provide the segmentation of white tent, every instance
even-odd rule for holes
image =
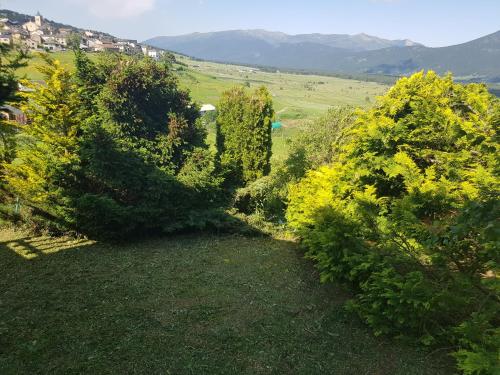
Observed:
[[[201,107],[200,111],[202,114],[208,112],[215,111],[216,109],[216,107],[214,105],[210,104],[205,104]]]

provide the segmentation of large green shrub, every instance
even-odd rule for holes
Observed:
[[[29,207],[35,218],[40,218],[62,230],[70,229],[94,236],[118,237],[154,231],[169,232],[195,226],[202,227],[206,211],[219,206],[220,180],[215,172],[214,159],[204,141],[206,133],[197,122],[198,110],[185,91],[180,90],[168,64],[156,63],[149,59],[140,59],[117,56],[107,57],[95,64],[78,51],[77,56],[77,72],[73,74],[65,70],[55,61],[47,59],[48,65],[42,68],[46,76],[46,85],[33,84],[34,92],[26,94],[25,109],[33,122],[21,133],[22,144],[14,161],[6,166],[8,187],[12,193],[21,198],[24,206]]]
[[[414,334],[426,345],[446,341],[458,346],[459,366],[470,373],[492,372],[492,366],[472,361],[486,349],[493,356],[498,356],[499,343],[494,340],[463,335],[464,329],[474,317],[482,316],[484,326],[498,327],[500,306],[498,277],[500,230],[498,224],[499,217],[498,136],[500,105],[497,99],[490,95],[485,86],[477,84],[463,85],[455,84],[450,76],[442,78],[431,72],[401,79],[371,110],[360,113],[338,158],[331,164],[311,171],[297,184],[290,188],[287,216],[290,224],[302,238],[309,257],[316,261],[323,280],[349,281],[356,287],[357,297],[349,304],[377,333]],[[495,334],[495,329],[483,332],[485,336]],[[484,314],[492,309],[496,313]]]

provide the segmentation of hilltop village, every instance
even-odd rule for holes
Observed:
[[[0,44],[19,45],[28,50],[37,51],[63,51],[67,49],[71,40],[78,40],[81,49],[90,52],[102,52],[106,51],[130,54],[143,54],[152,58],[159,58],[163,52],[161,49],[152,48],[148,46],[142,45],[135,40],[117,38],[105,33],[88,30],[85,30],[63,25],[47,20],[38,12],[34,17],[24,22],[1,15],[0,22]]]

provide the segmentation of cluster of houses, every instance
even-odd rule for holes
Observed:
[[[164,52],[163,50],[155,49],[148,46],[142,45],[135,40],[121,39],[113,37],[107,34],[91,31],[86,31],[70,27],[60,27],[56,24],[45,20],[39,12],[28,22],[20,22],[6,18],[0,18],[0,44],[13,45],[18,45],[27,50],[40,51],[63,51],[67,49],[71,40],[78,40],[80,44],[80,48],[88,52],[102,52],[107,51],[124,53],[133,55],[138,54],[142,54],[157,60]],[[8,105],[4,105],[0,107],[0,119],[14,121],[20,124],[26,124],[28,120],[25,114],[15,107]],[[20,84],[20,91],[29,90]]]
[[[0,44],[19,45],[28,50],[61,51],[66,49],[71,39],[76,35],[80,43],[80,48],[89,52],[101,52],[105,51],[120,52],[130,54],[143,54],[156,59],[160,57],[163,51],[139,44],[137,40],[119,39],[106,34],[92,31],[85,31],[68,27],[57,27],[53,22],[46,22],[41,14],[37,13],[32,20],[23,23],[5,18],[0,18]]]

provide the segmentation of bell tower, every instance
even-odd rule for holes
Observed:
[[[39,27],[41,27],[42,26],[43,18],[41,14],[39,13],[41,12],[37,12],[37,14],[35,16],[35,24]]]

